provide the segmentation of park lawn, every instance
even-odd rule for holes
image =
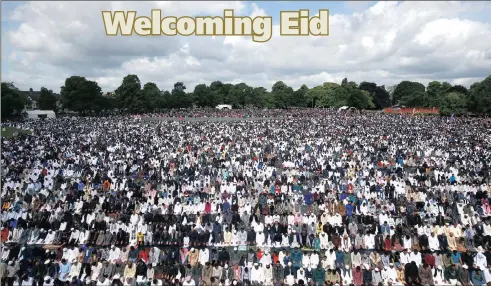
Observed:
[[[14,137],[14,133],[16,132],[20,133],[31,134],[31,131],[27,130],[20,129],[12,127],[3,127],[0,129],[1,131],[1,136],[9,139],[13,137]]]

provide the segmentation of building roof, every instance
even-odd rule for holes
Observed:
[[[21,94],[24,95],[34,101],[38,102],[39,101],[40,93],[41,95],[40,91],[20,91]],[[60,101],[61,97],[59,94],[53,93],[58,101],[59,99]]]

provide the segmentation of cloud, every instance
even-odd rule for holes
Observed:
[[[191,91],[196,84],[220,80],[224,82],[245,82],[251,85],[270,88],[275,81],[281,80],[297,89],[304,83],[311,87],[329,81],[340,82],[345,76],[351,81],[372,81],[379,84],[392,85],[404,80],[416,80],[426,84],[431,80],[443,80],[467,86],[489,75],[491,63],[491,24],[473,17],[486,11],[491,12],[491,3],[484,2],[379,2],[370,7],[358,4],[353,14],[330,14],[330,35],[326,37],[279,37],[279,26],[273,26],[273,38],[268,43],[255,43],[248,37],[231,36],[227,37],[139,37],[106,37],[102,23],[101,10],[136,10],[139,15],[150,15],[150,9],[161,8],[164,16],[222,15],[224,9],[235,9],[235,15],[263,16],[269,14],[278,18],[281,4],[276,3],[277,11],[266,10],[260,2],[122,2],[27,2],[18,7],[10,14],[8,29],[3,29],[3,51],[10,50],[9,54],[2,54],[2,75],[4,81],[12,81],[21,89],[47,87],[58,92],[66,77],[80,75],[97,81],[104,91],[111,91],[117,88],[126,74],[137,74],[142,82],[154,81],[161,89],[170,89],[176,81],[183,81]]]

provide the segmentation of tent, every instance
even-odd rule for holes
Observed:
[[[31,119],[50,118],[56,118],[56,115],[54,111],[50,110],[33,110],[29,111],[26,111],[27,115],[27,118]]]
[[[232,109],[232,105],[220,104],[222,105],[219,105],[215,108],[220,109]]]
[[[357,110],[355,107],[343,106],[339,108],[338,111],[340,111],[347,110],[345,111]]]

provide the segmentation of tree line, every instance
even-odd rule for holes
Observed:
[[[461,85],[452,85],[447,82],[432,81],[426,87],[419,82],[403,81],[396,85],[388,87],[371,82],[362,82],[358,84],[345,78],[340,84],[329,82],[310,88],[305,85],[296,90],[281,81],[276,82],[269,91],[263,87],[253,87],[243,83],[234,84],[215,81],[209,85],[199,84],[190,92],[183,82],[176,82],[171,90],[160,90],[154,82],[148,82],[143,85],[137,75],[127,75],[122,81],[121,85],[112,93],[104,95],[97,82],[88,80],[81,76],[70,76],[61,88],[61,97],[62,107],[83,114],[95,114],[116,109],[122,112],[131,114],[156,112],[165,109],[188,108],[192,107],[213,108],[220,104],[229,104],[236,108],[244,108],[253,107],[257,108],[330,107],[350,106],[359,109],[379,110],[391,106],[422,107],[437,107],[443,115],[460,115],[470,112],[477,114],[491,114],[491,75],[482,81],[472,84],[469,89]],[[13,83],[2,83],[2,117],[21,112],[27,101]],[[42,88],[39,103],[41,109],[54,109],[56,104],[52,91]]]

